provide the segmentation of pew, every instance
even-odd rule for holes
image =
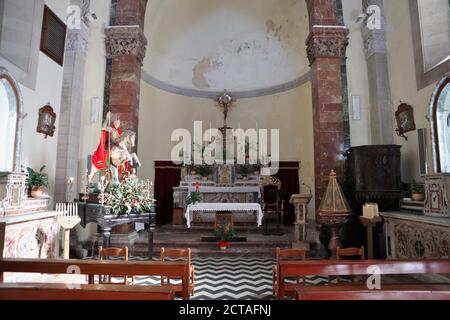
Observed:
[[[450,274],[450,261],[448,260],[375,260],[350,261],[344,260],[322,260],[320,261],[281,261],[279,264],[279,282],[277,299],[284,299],[286,290],[285,278],[294,277],[302,277],[316,275],[328,277],[329,276],[344,276],[367,275],[372,275],[367,269],[372,266],[377,266],[381,274],[381,280],[383,275],[427,274]]]
[[[0,283],[3,282],[3,276],[4,272],[24,273],[59,274],[69,274],[74,273],[73,270],[76,270],[76,274],[87,275],[89,278],[89,285],[94,285],[94,276],[102,274],[121,276],[157,276],[176,277],[182,279],[182,299],[189,300],[189,268],[186,262],[137,261],[130,262],[124,261],[75,260],[29,259],[8,259],[0,259]]]
[[[5,223],[0,223],[0,259],[4,258],[3,257],[4,244],[6,225]]]
[[[352,284],[348,285],[322,286],[309,286],[297,287],[295,298],[297,300],[379,300],[450,300],[450,284],[383,284],[379,290],[368,290],[366,285],[359,285]]]
[[[175,295],[173,288],[169,287],[151,286],[132,286],[104,284],[86,285],[74,285],[51,283],[4,283],[0,285],[0,300],[174,300]]]

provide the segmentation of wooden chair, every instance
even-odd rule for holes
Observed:
[[[103,248],[101,245],[99,248],[99,259],[102,260],[108,260],[108,257],[123,257],[124,261],[128,261],[129,257],[128,256],[128,247],[120,248]],[[128,276],[124,276],[123,278],[123,282],[116,283],[116,282],[112,283],[111,278],[115,276],[111,275],[99,275],[99,283],[102,284],[122,284],[127,285],[128,283]],[[131,278],[131,284],[133,285],[135,282],[135,278],[133,275]]]
[[[276,263],[273,267],[272,273],[273,281],[272,287],[273,289],[273,294],[276,295],[278,291],[279,279],[278,273],[280,261],[285,260],[306,260],[306,253],[304,249],[284,249],[276,248]],[[286,288],[286,295],[295,295],[295,289],[300,283],[300,279],[302,279],[302,284],[305,284],[306,278],[304,277],[299,277],[296,284],[285,284]]]
[[[186,261],[189,267],[189,295],[193,296],[195,293],[195,267],[191,263],[191,248],[185,249],[173,249],[161,248],[160,255],[162,261],[167,261],[168,258],[172,261],[182,259]],[[169,277],[161,277],[161,286],[172,286],[170,280],[172,279]],[[173,286],[175,293],[183,291],[182,290],[181,286]]]
[[[354,258],[358,257],[360,261],[365,259],[365,251],[364,246],[361,246],[361,248],[342,248],[338,247],[336,252],[337,258],[337,260],[343,260],[346,258]],[[340,283],[340,278],[341,277],[337,276],[337,283]],[[352,282],[355,282],[355,278],[351,277]]]
[[[283,235],[283,231],[281,225],[283,221],[284,211],[284,206],[285,190],[281,189],[281,181],[275,177],[269,176],[271,177],[264,177],[261,183],[261,192],[262,198],[261,205],[264,216],[265,231],[264,234],[269,235],[273,234],[276,235]],[[271,217],[276,219],[276,232],[270,232],[268,222]]]

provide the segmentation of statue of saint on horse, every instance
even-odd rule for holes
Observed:
[[[120,119],[116,118],[111,124],[111,115],[109,111],[102,128],[102,131],[99,145],[92,158],[92,166],[91,171],[88,177],[88,181],[90,184],[98,171],[107,171],[107,174],[110,174],[114,186],[118,185],[121,179],[124,175],[129,173],[132,166],[140,166],[139,159],[135,153],[131,154],[129,152],[135,145],[136,133],[130,130],[121,131],[120,126]]]

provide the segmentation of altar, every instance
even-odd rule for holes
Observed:
[[[189,204],[186,210],[185,216],[187,223],[187,227],[190,228],[191,227],[191,223],[194,219],[194,212],[205,213],[210,212],[214,213],[221,212],[240,212],[252,216],[252,213],[256,213],[256,222],[258,227],[262,226],[263,213],[260,204],[256,203],[201,203],[197,204]]]
[[[213,222],[215,218],[215,212],[221,209],[213,204],[228,204],[228,211],[232,212],[235,221],[246,223],[251,223],[255,221],[255,216],[252,214],[248,214],[248,210],[242,210],[242,207],[251,206],[253,212],[257,212],[257,219],[262,219],[262,215],[260,203],[262,198],[261,184],[262,178],[256,171],[251,175],[243,177],[236,170],[235,166],[231,166],[228,172],[229,176],[224,178],[221,167],[217,166],[212,174],[208,177],[202,177],[194,172],[190,171],[185,175],[180,182],[179,186],[173,188],[174,207],[183,211],[189,228],[192,222]],[[190,197],[196,190],[198,185],[198,189],[200,206],[192,206]],[[201,205],[205,205],[208,204],[208,210],[200,210]],[[240,204],[240,210],[235,206]],[[195,216],[191,213],[195,211]],[[226,181],[229,183],[220,183]]]

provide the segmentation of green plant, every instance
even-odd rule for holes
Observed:
[[[195,191],[190,194],[190,198],[187,200],[191,200],[189,202],[194,204],[200,202],[201,198],[201,195],[199,191]]]
[[[203,177],[207,177],[214,173],[214,170],[212,166],[208,165],[199,165],[201,166],[196,166],[195,169],[200,176]]]
[[[112,188],[108,193],[101,194],[99,196],[101,203],[111,206],[113,214],[117,215],[134,214],[139,214],[152,211],[156,201],[151,194],[151,185],[149,181],[139,182],[130,179],[126,179],[117,186]]]
[[[423,193],[425,192],[424,188],[424,184],[423,183],[419,183],[414,180],[413,181],[411,184],[411,192],[414,193]]]
[[[214,231],[214,235],[222,241],[228,241],[233,238],[237,236],[236,232],[235,231],[232,227],[231,224],[227,224],[227,225],[217,227]]]
[[[27,166],[28,176],[26,182],[29,187],[33,190],[37,189],[41,187],[48,187],[48,174],[43,172],[46,167],[44,164],[39,171],[35,171],[31,168]]]
[[[241,176],[246,177],[250,175],[253,171],[252,170],[252,166],[246,165],[240,165],[237,167],[237,171]]]

